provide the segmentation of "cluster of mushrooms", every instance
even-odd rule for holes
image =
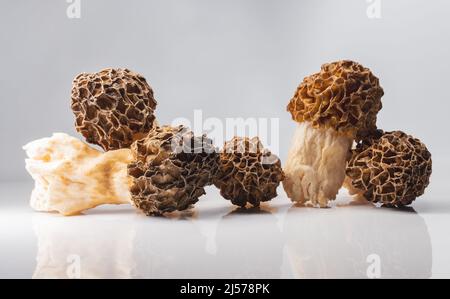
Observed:
[[[87,142],[98,145],[106,151],[113,151],[127,148],[131,148],[132,158],[127,167],[131,182],[129,186],[132,204],[148,215],[161,215],[168,212],[185,210],[198,201],[199,197],[205,194],[205,186],[214,185],[219,188],[222,196],[238,206],[244,206],[248,203],[255,206],[276,196],[276,188],[284,177],[279,158],[263,147],[258,138],[236,137],[226,143],[220,152],[206,135],[196,136],[185,126],[161,126],[157,124],[154,114],[157,102],[154,98],[153,90],[142,76],[127,69],[105,69],[98,73],[90,74],[82,73],[74,79],[72,91],[72,109],[76,118],[76,128],[85,138]]]
[[[400,131],[386,132],[377,128],[377,114],[382,108],[381,98],[384,94],[377,77],[367,68],[356,62],[347,60],[324,64],[319,72],[305,78],[288,104],[287,109],[298,124],[284,169],[285,177],[283,185],[288,196],[295,203],[326,207],[330,201],[335,199],[339,189],[343,186],[347,188],[351,194],[382,206],[399,207],[411,204],[417,197],[421,196],[428,185],[432,169],[431,154],[420,140]]]
[[[101,204],[110,203],[130,203],[147,215],[152,216],[189,209],[204,194],[206,186],[215,184],[224,198],[241,207],[256,206],[277,196],[276,190],[281,181],[289,198],[298,204],[326,207],[344,185],[350,192],[372,202],[395,207],[407,205],[423,193],[428,184],[431,173],[431,154],[419,140],[400,131],[384,132],[376,127],[377,114],[382,107],[381,98],[384,93],[377,78],[366,67],[351,61],[340,61],[323,65],[320,72],[305,78],[286,108],[298,124],[284,169],[279,158],[264,147],[258,138],[234,137],[219,150],[206,135],[198,136],[184,126],[159,125],[155,116],[156,102],[152,88],[141,75],[126,69],[106,69],[96,73],[83,73],[74,78],[71,96],[71,107],[76,118],[75,127],[88,143],[100,146],[103,152],[94,149],[75,138],[59,133],[50,138],[38,140],[25,146],[28,155],[27,168],[37,183],[31,201],[34,209],[44,211],[57,211],[65,215],[72,215]],[[54,160],[53,166],[47,166]]]

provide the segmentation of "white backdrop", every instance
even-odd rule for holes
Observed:
[[[105,67],[127,67],[144,75],[152,86],[158,101],[157,114],[160,123],[169,123],[177,117],[193,118],[194,109],[201,109],[204,118],[250,117],[279,118],[279,154],[283,160],[286,156],[294,126],[285,108],[302,77],[319,70],[322,63],[346,58],[356,60],[371,68],[380,79],[385,91],[383,110],[379,113],[379,126],[387,130],[401,129],[422,139],[433,153],[435,170],[445,172],[444,165],[449,146],[448,119],[450,104],[448,92],[450,61],[450,2],[445,0],[381,0],[379,12],[373,0],[319,0],[302,1],[298,0],[269,1],[247,0],[220,1],[214,0],[175,0],[131,1],[81,0],[80,18],[69,18],[66,11],[69,4],[65,1],[51,0],[39,1],[0,1],[0,101],[0,149],[1,181],[29,178],[24,169],[22,145],[33,139],[48,136],[53,132],[60,131],[79,136],[73,129],[74,118],[69,108],[71,81],[76,74],[84,71],[93,72]]]

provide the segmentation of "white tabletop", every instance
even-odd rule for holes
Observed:
[[[356,277],[450,277],[450,238],[448,233],[450,204],[442,184],[435,183],[427,190],[427,194],[415,202],[414,209],[400,210],[374,207],[370,204],[360,205],[352,203],[345,190],[341,191],[333,207],[325,209],[293,207],[280,186],[278,197],[258,210],[241,211],[222,198],[214,187],[209,187],[193,210],[168,217],[146,217],[130,206],[104,206],[93,209],[80,216],[65,217],[57,214],[40,213],[32,211],[27,202],[32,188],[32,182],[18,183],[10,182],[0,184],[0,277],[32,277],[36,278],[53,277],[112,277],[123,278],[134,277],[157,278],[307,278],[326,277],[333,278]]]

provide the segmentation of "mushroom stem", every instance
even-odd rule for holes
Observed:
[[[298,126],[294,134],[293,139],[284,170],[286,176],[283,182],[283,186],[288,196],[291,200],[302,204],[309,203],[322,207],[326,207],[329,201],[335,199],[336,195],[341,187],[345,178],[346,161],[347,162],[354,137],[350,134],[346,135],[338,132],[332,128],[324,129],[319,129],[315,128],[308,122],[302,122]]]
[[[131,149],[116,150],[103,153],[90,147],[77,139],[63,133],[58,133],[49,138],[44,138],[31,142],[24,146],[28,159],[26,159],[26,168],[35,181],[35,187],[31,195],[30,206],[37,211],[51,212],[55,211],[67,216],[78,214],[88,209],[104,204],[131,204],[131,195],[129,191],[130,179],[127,174],[127,165],[132,159]]]

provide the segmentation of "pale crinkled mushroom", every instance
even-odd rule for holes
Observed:
[[[428,185],[432,170],[432,165],[431,154],[423,143],[418,139],[406,134],[401,131],[386,132],[378,131],[377,133],[359,143],[353,153],[352,157],[348,164],[346,173],[347,175],[345,186],[351,194],[359,195],[372,202],[381,204],[385,206],[398,207],[409,205],[418,197],[424,194],[425,189]]]
[[[282,184],[288,196],[292,201],[304,204],[308,203],[325,207],[329,201],[334,199],[345,178],[345,166],[350,154],[351,146],[354,140],[358,140],[376,129],[376,115],[382,106],[381,101],[383,90],[379,84],[379,80],[372,74],[370,70],[353,61],[341,61],[323,65],[320,72],[305,78],[298,88],[287,109],[291,114],[293,119],[299,124],[294,135],[293,141],[284,170],[286,177]]]
[[[55,211],[65,215],[73,215],[102,204],[130,204],[131,196],[129,191],[130,179],[127,175],[127,164],[132,161],[131,149],[122,149],[104,153],[91,147],[79,140],[64,133],[55,133],[52,137],[39,139],[31,142],[23,147],[27,154],[26,168],[35,181],[35,187],[32,192],[30,204],[32,208],[38,211],[51,212]]]
[[[304,203],[310,200],[313,205],[318,203],[321,207],[326,206],[329,200],[334,199],[345,177],[345,170],[347,158],[352,142],[351,138],[345,135],[337,134],[332,128],[324,129],[313,129],[309,123],[300,123],[293,136],[292,142],[287,161],[283,168],[286,175],[283,185],[288,197],[297,202]]]

